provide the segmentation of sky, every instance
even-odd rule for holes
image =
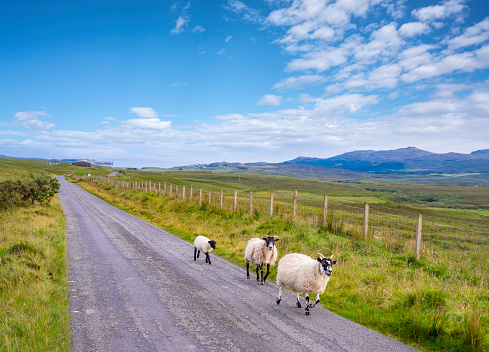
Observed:
[[[216,162],[281,162],[301,156],[324,158],[355,150],[386,150],[411,146],[437,153],[454,152],[466,153],[489,148],[489,3],[485,0],[205,0],[173,1],[137,0],[31,1],[1,1],[0,10],[0,155],[29,158],[62,159],[90,159],[113,161],[115,166],[138,167],[163,167]]]

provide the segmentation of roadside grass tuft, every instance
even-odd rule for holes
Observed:
[[[68,287],[64,218],[56,196],[47,207],[38,205],[27,208],[19,208],[12,211],[0,213],[0,351],[38,351],[70,351],[70,335],[67,293]]]

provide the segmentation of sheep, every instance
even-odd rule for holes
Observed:
[[[257,281],[260,281],[262,285],[263,285],[270,272],[270,265],[274,265],[278,255],[278,251],[274,244],[280,239],[276,236],[266,236],[262,238],[264,239],[254,238],[249,240],[245,250],[245,256],[247,272],[247,278],[250,279],[249,268],[249,264],[251,263],[256,266]],[[263,265],[267,264],[267,272],[265,276],[263,274]],[[261,280],[260,280],[259,269],[261,272]]]
[[[201,250],[206,256],[206,263],[210,263],[208,264],[211,265],[211,262],[209,254],[212,250],[216,248],[216,241],[212,240],[209,240],[207,237],[203,236],[197,236],[194,242],[194,262],[199,257]]]
[[[296,306],[301,309],[299,297],[300,293],[305,293],[306,304],[305,315],[309,315],[309,309],[314,307],[320,300],[320,296],[325,290],[328,282],[332,273],[332,266],[337,262],[332,260],[333,255],[329,258],[325,258],[322,254],[318,253],[319,257],[315,260],[306,255],[296,253],[292,253],[284,256],[279,262],[277,270],[277,277],[276,282],[279,287],[279,293],[276,301],[278,306],[280,304],[283,287],[285,284],[290,290],[296,294],[297,298]],[[309,292],[316,293],[316,301],[312,304],[309,303]]]

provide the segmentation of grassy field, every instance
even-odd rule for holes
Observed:
[[[293,251],[315,256],[318,251],[328,256],[333,253],[338,262],[328,288],[320,299],[324,307],[349,319],[426,351],[483,351],[489,348],[488,332],[489,322],[489,284],[487,274],[480,267],[470,271],[461,271],[456,262],[432,264],[421,260],[415,261],[411,255],[390,253],[372,243],[340,235],[329,234],[326,230],[297,223],[290,219],[259,217],[254,214],[237,215],[206,205],[202,207],[190,202],[176,200],[146,192],[123,190],[102,182],[97,184],[80,182],[83,187],[113,204],[173,233],[190,242],[198,235],[203,235],[217,241],[218,245],[213,254],[219,255],[244,268],[243,254],[248,238],[271,234],[280,236],[278,244],[280,257]],[[275,280],[275,270],[272,270],[271,281]],[[276,297],[270,297],[272,303]]]
[[[0,213],[0,351],[30,351],[34,352],[45,351],[70,351],[70,336],[67,294],[68,290],[68,279],[66,257],[66,239],[64,218],[56,196],[48,206],[36,206],[25,208],[19,208],[7,213]]]
[[[0,182],[4,181],[8,179],[15,180],[21,180],[23,181],[32,179],[37,176],[48,176],[70,174],[74,174],[80,176],[90,173],[92,175],[107,175],[111,171],[109,168],[96,166],[90,168],[74,166],[67,162],[64,162],[57,165],[48,165],[46,160],[38,159],[21,159],[0,157]]]
[[[115,179],[130,181],[142,181],[163,182],[189,186],[208,188],[216,190],[221,188],[245,191],[263,192],[271,190],[289,192],[296,190],[305,197],[320,199],[325,195],[335,199],[360,203],[366,201],[384,206],[394,210],[421,213],[426,215],[443,216],[465,220],[473,220],[489,226],[489,187],[475,187],[422,185],[376,180],[334,181],[299,179],[282,175],[268,175],[248,173],[215,173],[199,171],[194,172],[186,171],[155,171],[127,170]]]
[[[125,191],[106,184],[79,183],[108,201],[189,241],[201,234],[218,241],[218,247],[213,253],[244,267],[243,253],[247,240],[268,233],[278,235],[280,256],[290,252],[299,252],[314,256],[319,252],[328,255],[333,253],[338,262],[328,288],[320,299],[326,308],[361,324],[426,351],[489,351],[489,286],[487,273],[482,270],[461,271],[456,263],[432,263],[414,260],[411,255],[391,253],[373,243],[339,234],[333,235],[324,229],[297,223],[290,219],[260,217],[255,214],[236,215],[208,206],[204,207],[143,192]],[[69,351],[69,326],[64,219],[56,197],[48,206],[34,206],[0,214],[0,318],[0,351]],[[336,199],[353,203],[366,200],[382,206],[392,207],[400,211],[424,212],[460,220],[476,221],[483,225],[488,223],[489,215],[484,198],[489,199],[488,188],[461,188],[410,185],[372,181],[338,182],[298,179],[276,175],[232,174],[214,174],[206,172],[159,172],[125,170],[117,179],[126,180],[148,180],[215,189],[225,188],[246,191],[267,192],[273,188],[287,194],[296,189],[305,196],[320,199],[325,194]],[[30,180],[39,175],[69,174],[82,175],[108,175],[112,170],[102,167],[82,168],[64,164],[51,166],[40,160],[0,158],[0,182],[9,179]],[[427,202],[426,195],[438,195]],[[271,281],[275,280],[275,270],[271,270]]]
[[[27,207],[15,208],[6,212],[0,212],[0,351],[36,352],[43,351],[70,351],[70,335],[67,293],[68,293],[68,277],[66,257],[66,237],[64,216],[58,201],[55,196],[49,204],[41,206],[37,204]],[[59,174],[86,174],[87,170],[67,164],[48,166],[44,160],[32,160],[0,158],[0,182],[11,180],[32,181],[35,177]],[[105,168],[90,168],[90,172],[97,174],[107,174],[109,170]]]

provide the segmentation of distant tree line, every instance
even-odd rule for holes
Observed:
[[[16,207],[20,207],[33,205],[36,202],[43,204],[49,202],[54,195],[59,192],[60,185],[57,179],[53,177],[48,177],[40,176],[30,182],[25,182],[8,180],[0,183],[0,211],[10,210]]]

